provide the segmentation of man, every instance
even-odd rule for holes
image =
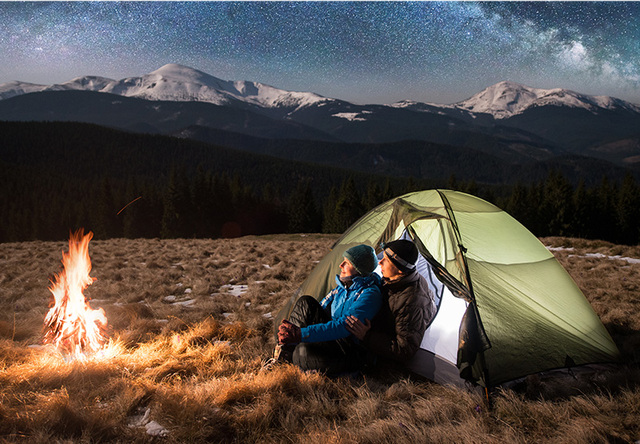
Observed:
[[[361,369],[365,352],[355,341],[346,327],[346,317],[351,316],[363,319],[373,318],[381,306],[380,277],[373,272],[377,265],[377,259],[373,248],[367,245],[357,245],[346,250],[336,280],[337,285],[320,303],[312,296],[303,296],[297,300],[288,319],[283,320],[278,329],[278,340],[281,348],[279,360],[292,362],[304,370],[318,370],[331,375],[336,375],[355,372]]]
[[[414,243],[407,240],[397,240],[383,245],[383,257],[379,262],[383,278],[383,305],[371,323],[367,317],[347,316],[346,325],[347,330],[360,340],[365,347],[379,356],[404,363],[411,359],[418,350],[425,331],[436,313],[433,294],[424,278],[418,272],[416,266],[418,251]]]

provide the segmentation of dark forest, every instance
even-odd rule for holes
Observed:
[[[446,181],[426,178],[383,176],[354,170],[279,159],[173,137],[134,134],[93,125],[72,123],[0,122],[0,242],[66,239],[70,231],[81,227],[93,231],[98,239],[117,238],[217,238],[259,234],[319,232],[340,233],[370,209],[391,198],[412,191],[431,188],[448,188],[470,193],[496,204],[517,219],[537,236],[563,236],[605,240],[633,246],[639,242],[640,187],[632,174],[622,178],[603,177],[595,186],[592,179],[572,182],[555,169],[539,180],[510,184],[483,183],[456,177],[453,171]]]

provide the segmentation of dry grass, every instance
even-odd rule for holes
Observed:
[[[48,280],[60,269],[61,250],[66,250],[66,243],[38,242],[0,245],[0,295],[4,308],[0,314],[0,442],[191,442],[422,443],[634,442],[640,439],[640,322],[637,292],[640,285],[640,264],[590,254],[640,258],[640,249],[574,239],[544,238],[546,245],[573,248],[554,251],[590,301],[623,352],[625,363],[612,372],[593,374],[569,387],[538,377],[528,378],[521,391],[506,390],[495,393],[491,407],[477,393],[441,386],[401,372],[372,374],[358,379],[331,379],[284,364],[268,372],[260,369],[273,348],[271,313],[276,313],[337,237],[311,234],[223,240],[129,240],[91,241],[90,253],[97,281],[84,292],[94,307],[103,307],[108,317],[110,342],[102,354],[86,362],[66,362],[58,353],[37,346],[50,297]],[[236,296],[237,284],[247,291]]]

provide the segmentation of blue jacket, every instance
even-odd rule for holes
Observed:
[[[336,275],[337,287],[332,290],[321,302],[322,307],[331,315],[331,321],[320,324],[316,324],[301,328],[302,342],[321,342],[335,340],[351,336],[345,327],[347,316],[352,315],[363,321],[367,319],[371,320],[381,307],[382,297],[380,288],[381,280],[377,274],[373,273],[369,276],[365,277],[358,276],[353,279],[352,283],[347,289]]]

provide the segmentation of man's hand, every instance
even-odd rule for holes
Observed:
[[[301,329],[284,318],[279,327],[278,332],[278,342],[281,344],[296,344],[301,342]]]
[[[363,340],[366,334],[369,330],[371,328],[371,324],[369,320],[365,318],[365,323],[363,323],[356,317],[351,315],[346,318],[346,329],[359,340]]]

